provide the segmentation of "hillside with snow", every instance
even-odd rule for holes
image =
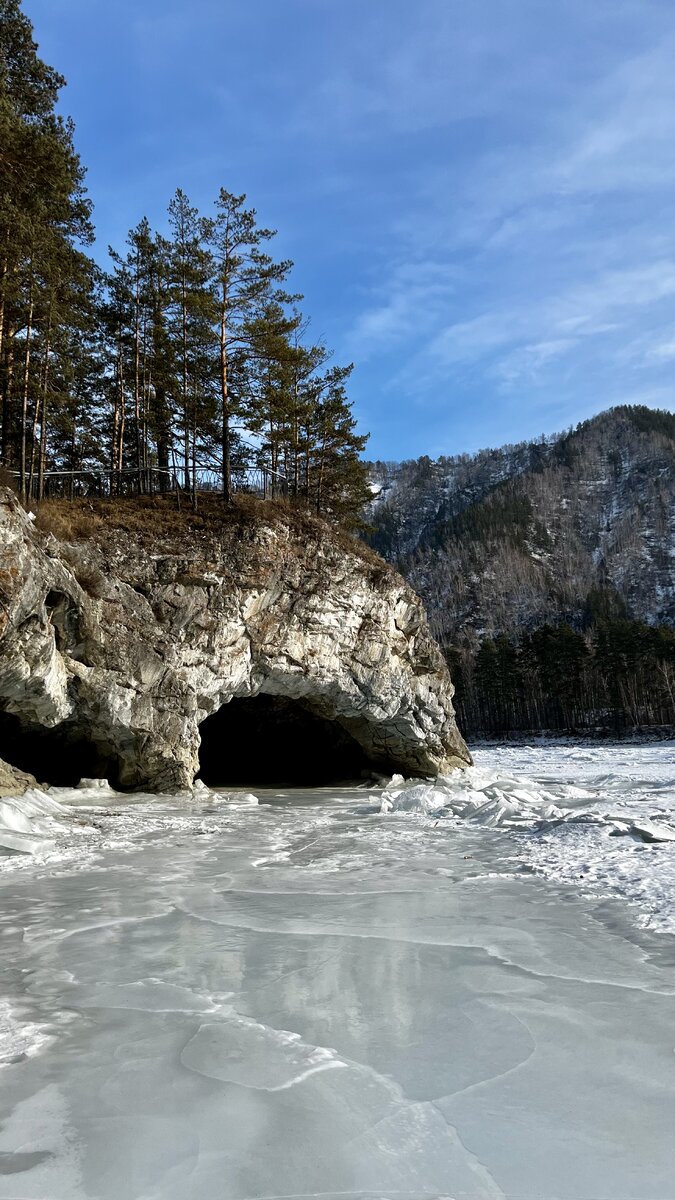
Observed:
[[[599,589],[613,593],[628,615],[651,623],[675,621],[675,415],[639,407],[622,407],[605,412],[563,435],[452,458],[420,459],[399,464],[373,464],[373,489],[378,489],[368,517],[374,528],[370,543],[410,579],[420,591],[444,641],[466,635],[470,631],[500,633],[557,620],[583,621],[591,593]]]
[[[675,414],[636,406],[612,408],[562,435],[452,458],[422,459],[396,464],[373,463],[370,543],[412,583],[426,603],[434,632],[452,660],[459,678],[464,675],[470,689],[476,688],[473,667],[482,647],[506,640],[519,645],[545,628],[564,629],[585,639],[590,655],[596,631],[608,622],[621,633],[619,651],[625,660],[625,643],[635,642],[637,623],[666,637],[675,623]],[[672,675],[675,663],[663,662],[661,643],[651,666],[665,677],[665,709],[672,711]],[[636,702],[634,723],[643,720]],[[512,722],[507,713],[499,721],[508,726]],[[644,660],[645,679],[652,669]],[[580,640],[577,656],[585,656]]]

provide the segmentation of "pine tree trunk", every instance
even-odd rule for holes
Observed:
[[[46,342],[41,405],[40,445],[38,460],[38,503],[44,499],[45,474],[47,447],[48,401],[49,372],[52,329],[52,308],[50,304]]]
[[[192,505],[193,511],[197,511],[197,462],[196,458],[197,450],[197,415],[196,392],[196,382],[193,395],[192,418]]]
[[[322,445],[317,476],[316,509],[317,514],[321,514],[321,509],[323,498],[322,492],[324,472],[325,450],[325,443]]]
[[[294,382],[294,399],[295,403],[294,407],[292,427],[293,478],[293,494],[297,498],[299,490],[299,442],[298,387],[296,378]]]
[[[137,270],[135,289],[134,336],[134,404],[135,432],[137,479],[137,484],[139,493],[143,491],[143,484],[141,454],[141,394],[140,390],[141,382],[140,362],[141,358],[140,349],[140,321],[138,272]]]
[[[181,297],[182,311],[182,396],[184,431],[184,482],[185,490],[189,493],[191,488],[190,473],[190,417],[188,403],[188,379],[187,356],[187,303],[186,299],[187,291],[185,275],[183,272]]]
[[[80,463],[77,463],[77,450],[78,446],[77,425],[75,419],[73,419],[71,442],[71,466],[72,470],[79,470]],[[71,475],[69,481],[69,497],[71,501],[75,498],[75,476]]]
[[[5,254],[0,271],[0,381],[2,377],[3,354],[4,350],[5,306],[6,282],[9,268],[7,258]],[[2,402],[2,414],[0,440],[0,456],[3,463],[6,440],[6,424],[7,418],[4,400],[4,389],[0,388],[0,398]],[[9,237],[9,231],[7,231],[7,241]]]
[[[270,452],[271,484],[271,496],[275,497],[277,476],[277,459],[273,419],[270,401],[269,426]]]
[[[32,498],[35,472],[37,445],[37,430],[40,417],[42,397],[46,384],[45,380],[48,368],[49,350],[49,342],[47,339],[40,374],[40,386],[34,405],[31,432],[31,454],[27,493],[28,497]]]
[[[144,485],[144,490],[152,492],[152,482],[149,469],[149,433],[148,429],[149,413],[149,394],[148,359],[147,313],[144,313],[143,330],[143,346],[141,376],[142,411],[141,418],[141,452],[142,458],[141,467],[143,471]]]
[[[2,264],[0,268],[0,362],[2,357],[3,347],[5,316],[5,306],[7,277],[9,273],[9,264],[6,252],[2,260]],[[9,230],[7,230],[5,239],[6,245],[9,241]]]
[[[113,460],[112,467],[116,475],[111,481],[111,495],[114,489],[118,495],[122,485],[121,473],[124,462],[124,440],[126,417],[123,352],[121,333],[120,331],[118,346],[118,390],[116,395],[115,410],[113,452]]]
[[[227,298],[224,284],[221,308],[220,337],[220,374],[221,396],[221,419],[222,483],[223,495],[225,503],[229,503],[231,499],[231,453],[229,419],[228,370],[227,335]]]
[[[22,399],[20,461],[20,493],[22,502],[26,502],[26,473],[28,402],[33,315],[34,307],[32,287],[32,277],[31,279],[29,306],[24,363]]]
[[[13,325],[8,328],[6,338],[6,359],[3,405],[2,442],[2,461],[6,467],[11,468],[14,461],[12,430],[13,413],[12,392],[14,377],[15,351],[15,344],[14,340],[15,330]]]

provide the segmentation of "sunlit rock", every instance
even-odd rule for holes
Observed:
[[[208,781],[226,783],[235,776],[274,775],[266,740],[298,761],[314,747],[317,771],[321,769],[317,730],[325,737],[332,778],[365,766],[417,775],[444,772],[471,760],[454,722],[451,682],[442,655],[431,637],[421,604],[401,578],[348,538],[335,536],[320,522],[278,513],[234,515],[232,523],[202,534],[179,528],[154,540],[116,528],[90,540],[67,544],[37,530],[10,492],[0,496],[2,564],[0,571],[0,753],[51,782],[71,783],[81,776],[103,776],[124,787],[146,786],[158,790],[191,786],[199,769],[200,725],[232,701],[263,696],[276,724],[290,711],[288,737],[267,725],[264,708],[243,734],[222,712],[215,752],[211,741]]]

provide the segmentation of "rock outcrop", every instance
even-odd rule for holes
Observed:
[[[9,796],[20,796],[29,789],[40,787],[35,777],[12,766],[0,759],[0,797]]]
[[[123,787],[146,787],[156,790],[190,788],[199,769],[200,723],[235,697],[273,696],[297,702],[302,710],[334,723],[362,749],[366,761],[380,770],[432,775],[471,761],[456,727],[451,703],[452,687],[444,661],[429,632],[421,603],[400,577],[346,536],[337,537],[320,522],[274,511],[242,510],[226,525],[201,533],[175,518],[175,529],[145,534],[106,524],[95,538],[66,541],[40,531],[10,491],[0,491],[0,753],[11,761],[14,737],[50,747],[44,761],[19,762],[49,780],[49,756],[58,740],[63,754],[88,752],[86,775],[98,769]],[[227,761],[239,753],[225,736],[223,782],[227,782]]]

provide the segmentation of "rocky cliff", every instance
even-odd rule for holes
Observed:
[[[190,523],[155,501],[134,511],[134,522],[115,519],[113,508],[95,518],[95,536],[59,537],[39,529],[10,492],[1,491],[0,506],[0,757],[46,780],[64,782],[69,775],[104,774],[121,787],[190,788],[200,767],[200,736],[209,728],[211,783],[242,777],[241,758],[251,756],[249,778],[255,781],[272,746],[286,748],[291,737],[297,759],[332,751],[336,770],[341,761],[411,774],[433,774],[471,761],[454,721],[451,683],[444,661],[429,633],[421,603],[403,580],[367,551],[331,533],[322,523],[274,510],[238,510],[225,524]],[[257,717],[253,725],[241,721],[249,712]]]
[[[0,759],[0,797],[21,795],[30,788],[38,788],[38,782],[33,776],[14,767]]]

